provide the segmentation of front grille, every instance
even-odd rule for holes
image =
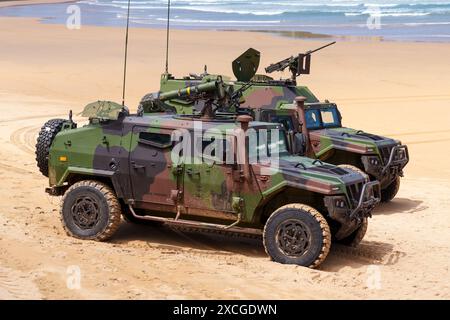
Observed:
[[[362,182],[354,184],[347,186],[347,192],[349,197],[351,201],[353,206],[355,206],[358,204],[364,184],[365,183]]]
[[[386,147],[381,147],[380,149],[380,153],[384,164],[387,164],[389,160],[391,153],[391,152],[394,147],[395,146],[388,146]]]

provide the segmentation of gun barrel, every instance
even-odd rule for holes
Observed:
[[[336,41],[334,41],[332,42],[327,44],[323,46],[313,50],[311,50],[307,52],[306,51],[306,55],[308,55],[323,49],[336,43]]]

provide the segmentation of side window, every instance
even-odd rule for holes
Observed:
[[[290,131],[294,130],[294,125],[291,117],[287,115],[282,115],[276,116],[278,115],[273,115],[270,122],[274,123],[278,123],[282,124],[286,131]]]
[[[321,126],[319,110],[315,109],[310,109],[312,110],[308,110],[305,112],[306,124],[308,129],[317,129]]]
[[[333,127],[340,126],[340,120],[337,112],[336,109],[323,109],[321,112],[322,121],[325,128],[326,127]]]
[[[141,132],[139,134],[139,143],[140,143],[153,146],[159,148],[167,148],[171,146],[172,145],[171,136],[170,134],[163,133]]]

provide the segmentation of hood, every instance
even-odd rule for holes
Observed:
[[[305,157],[288,155],[280,157],[279,162],[270,166],[260,164],[252,165],[254,171],[257,176],[270,176],[270,189],[286,186],[287,185],[316,192],[323,194],[335,194],[344,193],[347,185],[358,183],[365,182],[365,177],[359,173],[316,160],[310,159]],[[262,190],[266,189],[263,185]]]
[[[316,130],[310,130],[310,137],[313,144],[319,142],[320,144],[320,152],[315,155],[320,156],[331,149],[336,149],[347,150],[355,153],[366,154],[379,154],[381,148],[400,144],[400,141],[354,129],[342,127],[337,128],[332,128]]]

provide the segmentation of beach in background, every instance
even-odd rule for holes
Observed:
[[[377,38],[387,40],[446,42],[450,41],[450,0],[373,0],[369,1],[353,0],[318,0],[314,1],[284,0],[279,1],[271,0],[172,0],[171,26],[177,29],[192,29],[278,31],[281,35],[298,36],[325,35],[339,37],[356,37]],[[82,24],[102,26],[124,26],[128,0],[83,0],[74,2],[82,12]],[[150,28],[164,28],[167,20],[167,0],[132,0],[130,12],[131,26]],[[32,6],[17,6],[0,9],[0,16],[21,17],[35,17],[46,23],[65,23],[67,19],[67,4],[52,3]]]
[[[47,196],[44,190],[49,181],[37,171],[34,149],[37,134],[44,122],[51,118],[67,118],[70,109],[77,115],[87,103],[101,99],[121,102],[125,30],[121,7],[103,7],[116,22],[98,26],[84,22],[89,15],[97,16],[96,24],[103,24],[97,12],[99,7],[85,3],[81,8],[81,29],[69,29],[65,23],[51,23],[54,19],[39,6],[20,6],[0,8],[0,196],[0,299],[66,299],[433,299],[450,299],[450,214],[450,169],[448,162],[450,155],[450,44],[446,42],[394,41],[376,41],[363,37],[348,41],[338,40],[336,45],[314,54],[310,75],[299,77],[299,84],[308,86],[321,100],[328,99],[338,104],[346,126],[398,139],[409,146],[411,161],[406,168],[398,196],[391,203],[378,207],[369,223],[367,235],[358,249],[348,250],[333,246],[327,259],[319,270],[277,264],[269,261],[260,242],[205,234],[185,233],[169,228],[138,226],[124,222],[113,239],[105,243],[82,241],[66,236],[59,221],[59,199]],[[200,74],[207,63],[209,73],[232,75],[231,62],[250,46],[261,51],[260,73],[271,63],[325,44],[329,39],[282,37],[263,32],[199,30],[173,28],[171,34],[169,71],[179,77],[192,72]],[[143,94],[158,91],[160,75],[164,71],[165,35],[162,22],[158,28],[130,28],[126,104],[134,112]],[[266,12],[264,5],[248,8],[243,2],[233,10]],[[239,15],[216,12],[213,20],[245,18]],[[17,17],[5,17],[5,10],[23,10],[30,14]],[[222,6],[216,1],[198,0],[198,7]],[[277,16],[255,15],[254,19],[280,20]],[[78,288],[71,282],[77,274],[80,280]],[[164,3],[160,2],[159,17],[164,15]],[[73,3],[60,4],[62,13]],[[75,115],[75,120],[81,125],[85,120]],[[174,9],[173,17],[178,16],[182,9]],[[174,6],[189,6],[178,1]],[[289,72],[274,76],[289,77]],[[14,0],[15,5],[28,3]]]

